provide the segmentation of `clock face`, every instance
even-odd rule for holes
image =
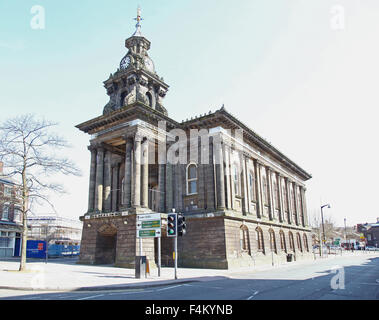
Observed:
[[[131,61],[129,56],[128,55],[126,56],[121,60],[120,65],[120,69],[125,69],[129,66],[130,62]]]
[[[154,64],[152,60],[147,56],[145,56],[144,60],[145,66],[147,70],[154,73],[155,72],[154,68]]]

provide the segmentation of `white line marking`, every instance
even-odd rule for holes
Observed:
[[[141,291],[129,292],[115,293],[110,295],[116,295],[121,294],[125,295],[130,294],[137,294],[142,293],[155,292],[152,290],[148,291]]]
[[[77,299],[78,300],[83,300],[99,297],[104,296],[104,294],[100,294],[100,295],[91,296]]]
[[[252,296],[248,297],[247,300],[252,300],[259,292],[260,291],[255,291]]]
[[[182,286],[183,285],[175,285],[177,286],[173,286],[160,289],[156,290],[157,291],[162,291],[174,288]]]
[[[183,284],[183,286],[187,286],[198,287],[204,288],[215,289],[223,289],[222,287],[218,287],[206,286],[195,285],[189,284]]]

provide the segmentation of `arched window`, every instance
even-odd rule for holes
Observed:
[[[187,195],[196,194],[197,192],[197,186],[198,176],[197,165],[193,163],[190,163],[187,167],[187,176],[186,174],[187,180]]]
[[[263,252],[264,254],[264,245],[263,236],[263,232],[261,228],[257,227],[256,230],[256,236],[257,244],[257,248],[259,252]]]
[[[128,93],[129,92],[125,91],[121,93],[120,100],[120,106],[122,107],[124,106],[125,98],[128,94]]]
[[[276,253],[277,253],[276,242],[275,238],[275,234],[273,230],[271,229],[269,230],[270,240],[270,250]]]
[[[248,228],[245,226],[241,226],[240,229],[240,247],[241,251],[246,252],[249,254],[250,254],[250,246],[249,239]]]
[[[304,232],[303,237],[303,241],[304,247],[307,252],[309,252],[308,240],[306,235]]]
[[[302,252],[301,238],[299,233],[297,233],[297,246],[300,252],[301,251]]]
[[[285,235],[283,231],[282,230],[279,232],[280,238],[281,250],[285,252],[287,252],[286,248]]]
[[[256,202],[255,184],[255,178],[254,173],[255,172],[251,171],[249,173],[249,184],[250,200]]]
[[[153,103],[152,96],[150,92],[147,92],[146,95],[148,99],[149,105],[151,107],[153,107]]]
[[[233,170],[233,182],[235,194],[236,195],[240,196],[240,183],[239,168],[237,163],[234,163]]]
[[[294,240],[292,232],[289,232],[289,238],[290,246],[290,250],[295,251]]]

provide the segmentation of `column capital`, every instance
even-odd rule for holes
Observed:
[[[255,163],[260,166],[264,166],[265,168],[266,164],[259,159],[253,158],[254,163]]]
[[[97,146],[96,148],[97,152],[104,153],[105,152],[105,148],[102,146]]]
[[[138,133],[135,133],[134,137],[134,141],[137,142],[142,142],[143,140],[143,135],[137,132]]]
[[[96,145],[90,144],[92,145],[87,146],[87,149],[92,152],[96,151],[97,148]]]
[[[273,168],[268,165],[265,165],[265,167],[268,172],[268,173],[272,173],[275,172]]]

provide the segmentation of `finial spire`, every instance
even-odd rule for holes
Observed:
[[[138,6],[137,11],[137,17],[133,19],[137,21],[136,28],[136,30],[134,34],[132,35],[135,36],[142,36],[141,31],[141,25],[140,21],[144,20],[143,19],[141,16],[141,10],[140,6]]]

